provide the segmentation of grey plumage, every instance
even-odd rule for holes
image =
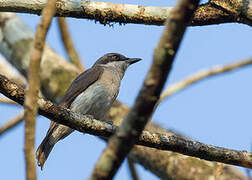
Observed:
[[[140,60],[139,58],[127,58],[120,54],[114,53],[110,53],[103,56],[97,60],[93,67],[82,73],[72,82],[65,95],[60,103],[61,106],[68,108],[75,112],[91,115],[96,119],[102,120],[112,105],[118,94],[120,86],[120,82],[123,77],[125,71],[129,65],[134,63]],[[72,129],[63,125],[56,123],[52,121],[48,130],[46,136],[38,148],[36,152],[36,157],[38,161],[38,165],[42,168],[52,149],[55,144],[60,140],[64,138],[74,131]]]

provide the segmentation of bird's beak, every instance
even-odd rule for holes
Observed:
[[[129,58],[126,60],[130,65],[135,63],[143,59],[139,58]]]

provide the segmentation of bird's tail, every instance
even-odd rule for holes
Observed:
[[[38,166],[40,166],[42,171],[44,164],[48,157],[52,149],[57,142],[59,140],[57,139],[50,134],[52,133],[48,133],[39,146],[36,152],[36,157]]]
[[[73,132],[73,129],[72,129],[68,127],[57,123],[52,121],[45,137],[42,142],[39,146],[36,152],[36,157],[38,166],[40,166],[42,171],[44,164],[45,163],[52,149],[57,142],[62,139],[69,135],[69,134]]]

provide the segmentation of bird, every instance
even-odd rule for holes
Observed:
[[[78,77],[73,80],[65,94],[59,103],[60,106],[67,108],[74,112],[80,113],[86,115],[90,115],[96,119],[102,120],[111,107],[117,96],[119,92],[120,86],[121,81],[124,75],[127,68],[131,65],[141,60],[140,58],[128,58],[121,54],[117,53],[108,53],[98,59],[91,68],[81,73]],[[45,137],[39,146],[36,152],[36,157],[38,166],[40,166],[42,171],[45,163],[50,153],[54,146],[58,141],[63,139],[73,132],[74,130],[64,125],[51,121],[51,123]]]

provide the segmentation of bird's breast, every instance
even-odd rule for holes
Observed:
[[[75,98],[70,107],[71,110],[84,114],[88,114],[93,116],[97,119],[102,120],[105,115],[112,105],[118,94],[120,84],[120,80],[118,83],[117,79],[111,78],[107,78],[105,82],[102,78],[101,78],[90,86],[83,92]]]

